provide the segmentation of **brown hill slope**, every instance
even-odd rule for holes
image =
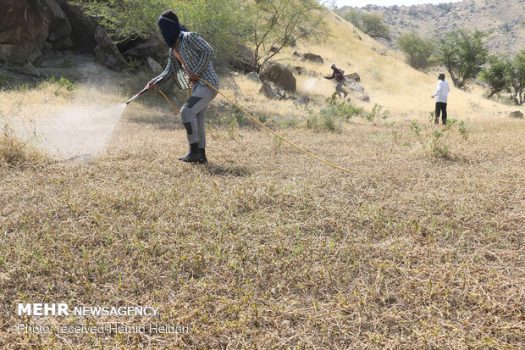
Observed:
[[[330,14],[327,18],[327,26],[328,34],[325,40],[316,44],[300,44],[295,48],[283,51],[277,58],[293,66],[300,65],[311,71],[327,75],[330,71],[330,64],[335,63],[348,73],[358,72],[362,78],[362,82],[371,98],[371,104],[361,104],[369,110],[376,103],[381,105],[388,109],[395,115],[413,118],[418,116],[425,115],[433,108],[433,102],[430,97],[434,91],[437,79],[434,72],[427,73],[416,70],[406,64],[403,55],[398,52],[390,50],[374,40],[363,34],[348,22],[343,20],[338,16]],[[507,113],[514,108],[488,100],[482,96],[483,92],[479,87],[473,86],[472,91],[468,92],[453,89],[450,96],[450,104],[451,112],[458,118],[466,118],[486,116],[491,117],[503,112]],[[318,76],[313,82],[313,88],[311,88],[313,78],[303,75],[298,77],[298,87],[302,92],[314,94],[321,94],[327,97],[334,91],[333,83]],[[295,50],[301,52],[311,52],[319,54],[324,58],[326,64],[322,65],[316,63],[304,62],[291,54]],[[354,98],[353,103],[361,103]]]

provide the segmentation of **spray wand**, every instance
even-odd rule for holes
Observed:
[[[173,109],[175,113],[175,114],[179,113],[179,108],[176,106],[160,88],[157,88],[157,89],[159,93]],[[151,87],[147,86],[146,87],[127,101],[126,104],[127,105],[133,101],[147,92],[150,88]],[[155,86],[154,84],[152,87]]]
[[[131,98],[126,102],[127,105],[136,99],[141,96],[149,90],[149,87],[145,87],[145,88]]]

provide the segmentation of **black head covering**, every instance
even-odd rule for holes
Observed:
[[[159,18],[158,23],[159,28],[166,43],[169,47],[173,47],[179,35],[183,28],[180,24],[177,16],[172,10],[164,12]]]

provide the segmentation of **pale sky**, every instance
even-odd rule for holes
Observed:
[[[336,0],[337,7],[345,6],[349,6],[360,7],[365,6],[368,4],[372,4],[384,6],[400,5],[410,6],[408,5],[423,4],[428,4],[430,3],[435,4],[453,2],[458,2],[458,0],[453,1],[447,0]]]

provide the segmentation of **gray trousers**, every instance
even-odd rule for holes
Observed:
[[[206,143],[205,124],[206,112],[211,101],[216,97],[217,93],[206,85],[198,84],[193,87],[191,96],[181,108],[181,117],[183,124],[186,128],[188,143],[193,144],[198,143],[200,148],[206,148]]]
[[[336,86],[336,92],[340,97],[341,95],[342,94],[346,94],[347,92],[345,88],[345,83],[343,80],[342,82],[338,82]]]

